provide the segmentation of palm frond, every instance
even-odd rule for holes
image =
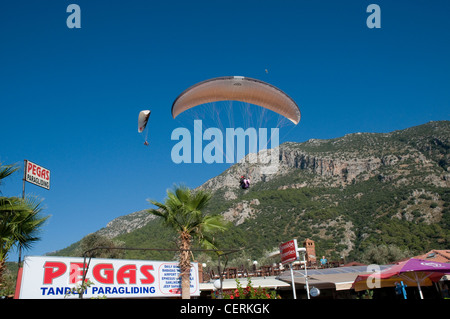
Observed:
[[[41,227],[50,216],[42,217],[40,215],[42,208],[41,201],[36,198],[26,197],[28,198],[23,199],[16,197],[5,198],[1,196],[0,201],[0,257],[4,257],[10,249],[14,246],[26,249],[30,248],[34,242],[40,240],[39,234],[40,234]]]
[[[15,172],[20,169],[20,166],[16,164],[3,165],[0,161],[0,185],[2,184],[2,180]]]
[[[203,211],[211,199],[210,192],[200,191],[195,192],[184,186],[179,186],[167,191],[167,196],[163,204],[155,201],[148,201],[160,209],[148,211],[155,215],[164,218],[165,224],[181,234],[186,232],[203,243],[203,246],[215,247],[213,243],[211,235],[215,233],[223,231],[228,227],[221,216],[211,216],[205,215]]]

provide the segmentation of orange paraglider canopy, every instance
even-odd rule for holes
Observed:
[[[255,79],[239,76],[225,76],[206,80],[196,84],[187,89],[177,97],[172,106],[172,115],[174,119],[180,114],[189,109],[202,104],[213,102],[234,100],[257,105],[273,111],[287,118],[295,124],[299,123],[301,116],[299,108],[293,99],[281,90],[274,86],[265,82]]]

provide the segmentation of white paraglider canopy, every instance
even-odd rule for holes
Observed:
[[[138,132],[141,133],[144,131],[147,125],[148,121],[151,111],[149,110],[144,110],[140,112],[138,118]]]
[[[146,130],[147,125],[151,111],[149,110],[143,110],[139,113],[138,120],[138,132],[141,133],[145,131],[145,140],[144,145],[148,146],[149,144],[147,140],[148,130],[149,129]]]

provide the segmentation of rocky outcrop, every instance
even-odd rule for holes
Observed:
[[[242,224],[246,219],[250,218],[254,218],[259,211],[257,207],[260,203],[258,199],[254,199],[250,201],[245,201],[240,202],[229,209],[223,213],[224,219],[228,221],[233,222],[236,226]]]
[[[449,187],[450,175],[447,171],[450,145],[444,132],[448,122],[430,123],[418,128],[442,127],[438,130],[434,129],[437,135],[427,139],[416,135],[409,136],[411,129],[384,134],[366,133],[349,134],[343,137],[331,140],[324,140],[312,139],[303,143],[296,143],[288,142],[281,145],[276,150],[277,160],[275,170],[268,172],[261,163],[270,163],[271,151],[248,155],[239,163],[232,166],[220,175],[209,180],[199,188],[207,189],[213,192],[224,188],[226,193],[225,199],[233,199],[237,196],[235,192],[240,175],[249,175],[253,185],[259,182],[267,182],[282,176],[288,176],[299,171],[308,174],[310,178],[302,183],[288,184],[278,187],[278,189],[299,188],[307,186],[336,187],[341,187],[376,176],[382,181],[401,184],[408,183],[408,177],[413,172],[419,170],[427,174],[426,181],[440,187]]]
[[[383,164],[383,159],[373,157],[365,158],[357,158],[346,160],[338,158],[328,157],[322,157],[287,148],[283,148],[280,152],[280,160],[283,165],[293,169],[300,169],[308,171],[318,176],[325,177],[339,177],[344,184],[350,182],[362,173],[375,171],[377,169]]]
[[[252,183],[255,184],[262,181],[266,182],[278,177],[291,174],[293,170],[302,170],[306,173],[310,173],[319,180],[327,179],[330,187],[344,186],[355,181],[359,176],[363,181],[379,173],[377,170],[382,166],[389,166],[397,164],[402,159],[391,154],[380,158],[373,156],[365,158],[344,158],[328,156],[323,156],[316,154],[309,153],[287,145],[281,145],[279,151],[279,164],[275,172],[271,174],[267,174],[260,166],[248,162],[248,156],[240,163],[233,166],[220,175],[209,180],[199,188],[214,191],[223,188],[227,189],[227,199],[232,199],[236,198],[233,191],[237,188],[239,177],[243,175],[249,175]],[[311,181],[309,185],[304,183],[292,185],[284,185],[282,189],[291,187],[296,188],[307,186],[314,186],[314,181]]]
[[[156,218],[156,216],[149,213],[145,210],[135,212],[127,215],[121,216],[109,222],[106,227],[99,230],[96,234],[109,238],[113,238],[120,235],[124,234],[129,233],[146,225],[150,221]]]

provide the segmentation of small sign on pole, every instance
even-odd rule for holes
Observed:
[[[28,182],[48,190],[50,189],[50,170],[47,169],[41,166],[27,160],[24,160],[24,173],[22,191],[22,199],[26,198],[25,197],[25,183]],[[18,262],[20,268],[21,266],[21,262],[22,248],[23,247],[19,246],[19,258]]]
[[[27,160],[25,160],[24,177],[24,181],[28,182],[46,189],[49,190],[50,188],[50,170],[47,169],[41,166]]]
[[[282,264],[290,263],[299,259],[299,256],[297,243],[297,239],[293,239],[293,240],[283,243],[279,246],[281,259]]]

